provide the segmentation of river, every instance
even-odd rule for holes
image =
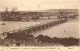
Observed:
[[[41,35],[39,34],[46,35],[52,37],[57,37],[61,38],[64,37],[62,38],[66,37],[70,37],[79,38],[80,37],[79,34],[80,36],[79,29],[79,21],[75,20],[77,21],[72,21],[68,22],[55,26],[53,26],[45,30],[44,30],[37,32],[33,33],[35,37],[36,36]]]
[[[39,31],[32,33],[35,37],[36,36],[41,35],[39,34],[46,35],[52,37],[64,37],[62,38],[67,37],[73,37],[77,38],[80,37],[79,34],[79,28],[78,24],[79,26],[79,21],[69,21],[71,22],[67,22],[56,26],[53,26],[44,30]],[[32,26],[37,24],[46,23],[44,22],[38,22],[40,21],[36,22],[23,22],[9,21],[0,21],[0,30],[0,34],[4,32],[8,32],[13,30],[17,30],[18,29],[27,27]],[[7,24],[5,25],[1,25],[3,23]]]
[[[0,34],[4,32],[9,32],[10,31],[19,29],[32,26],[38,24],[45,23],[43,22],[21,22],[17,21],[19,22],[15,21],[0,21]],[[2,25],[4,23],[7,25]]]

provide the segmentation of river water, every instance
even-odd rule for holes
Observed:
[[[57,37],[61,38],[64,37],[62,38],[66,37],[70,37],[79,38],[80,37],[79,34],[80,36],[79,29],[79,21],[72,21],[68,22],[55,26],[48,28],[48,29],[37,32],[33,33],[35,37],[36,36],[41,35],[39,34],[46,35],[52,37]]]
[[[45,30],[39,31],[32,33],[34,36],[37,36],[41,34],[46,35],[52,37],[73,37],[78,38],[79,36],[79,28],[78,24],[79,26],[79,21],[69,21],[71,22],[67,22],[56,26],[51,26],[53,27],[48,28]],[[22,22],[8,21],[0,21],[0,30],[0,34],[4,32],[8,32],[13,30],[17,30],[18,29],[27,27],[32,26],[37,24],[46,23],[44,22],[38,22],[40,21],[36,22]],[[1,25],[3,23],[7,24],[5,25]]]
[[[0,21],[0,34],[4,32],[9,32],[10,31],[19,29],[27,27],[34,26],[34,25],[43,23],[45,22],[22,22],[10,21]],[[2,25],[4,23],[7,25]]]

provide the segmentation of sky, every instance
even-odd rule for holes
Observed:
[[[67,9],[71,8],[69,9],[75,9],[73,8],[79,9],[80,1],[80,0],[0,0],[0,11],[4,11],[6,7],[7,8],[10,10],[14,9],[12,8],[17,8],[17,10],[24,11],[28,11],[31,10],[29,11],[37,10],[41,10],[54,9],[62,9],[69,8]]]

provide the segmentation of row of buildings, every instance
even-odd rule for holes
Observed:
[[[63,17],[65,18],[65,17],[69,18],[71,16],[79,14],[75,12],[65,11],[51,12],[32,12],[18,11],[3,11],[5,12],[1,12],[0,15],[0,20],[5,21],[24,21],[37,20],[55,20],[59,18],[59,19]]]
[[[50,20],[55,19],[59,18],[57,16],[59,15],[40,15],[43,13],[37,12],[39,13],[34,12],[30,13],[23,13],[17,12],[11,13],[13,12],[6,12],[8,13],[4,12],[0,14],[0,20],[7,21],[24,21],[37,20],[45,20],[52,19]],[[47,13],[48,12],[44,13],[47,14]],[[35,15],[35,13],[36,13],[36,14]]]

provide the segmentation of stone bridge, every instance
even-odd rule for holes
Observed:
[[[58,20],[58,21],[50,21],[50,22],[46,22],[41,24],[37,24],[33,26],[27,27],[21,29],[15,30],[9,32],[5,32],[1,34],[5,37],[7,36],[8,34],[30,34],[37,31],[43,30],[46,29],[52,26],[55,26],[64,23],[68,21],[66,19],[63,19],[63,20]],[[7,34],[7,35],[6,34]],[[4,35],[5,35],[5,36]]]
[[[28,34],[38,31],[48,28],[52,26],[57,26],[55,25],[61,24],[67,22],[67,20],[58,20],[60,21],[56,21],[46,22],[41,24],[37,24],[33,26],[27,27],[20,29],[16,30],[18,31],[15,30],[11,32],[8,33],[15,33],[19,34],[20,33],[24,33],[24,31],[27,35]]]

